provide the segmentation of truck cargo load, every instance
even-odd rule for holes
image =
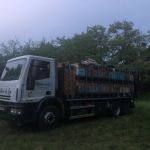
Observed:
[[[132,72],[124,71],[118,69],[106,67],[102,66],[98,64],[84,64],[78,63],[76,64],[59,64],[58,67],[58,77],[59,87],[61,91],[61,93],[65,95],[64,96],[72,98],[79,97],[115,97],[119,96],[120,97],[129,96],[133,96],[134,92],[134,77]]]

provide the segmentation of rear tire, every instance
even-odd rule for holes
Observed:
[[[38,127],[42,130],[46,130],[56,127],[58,124],[59,126],[60,120],[60,110],[55,106],[47,106],[49,107],[45,107],[40,111],[38,119]]]
[[[119,116],[121,112],[121,108],[119,104],[117,103],[111,103],[110,106],[110,115],[113,117],[118,117]]]

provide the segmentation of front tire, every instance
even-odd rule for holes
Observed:
[[[60,110],[55,106],[48,106],[46,107],[45,107],[40,111],[38,119],[38,127],[42,130],[46,130],[56,127],[58,124],[59,126],[60,120]]]

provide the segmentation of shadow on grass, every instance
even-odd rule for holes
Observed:
[[[48,130],[47,131],[43,131],[38,128],[37,125],[38,124],[30,124],[18,125],[7,122],[5,122],[5,126],[7,126],[7,128],[11,128],[9,129],[15,132],[19,132],[32,133],[51,132],[53,129],[53,131],[55,130],[59,130],[57,129],[61,130],[63,128],[73,128],[77,126],[83,126],[84,128],[85,124],[86,124],[86,125],[94,123],[95,124],[99,122],[102,122],[107,121],[107,122],[120,119],[124,117],[124,116],[128,116],[132,115],[133,111],[132,109],[131,112],[125,115],[122,115],[118,117],[110,117],[108,114],[91,117],[76,119],[72,120],[66,119],[67,120],[62,120],[59,126]]]

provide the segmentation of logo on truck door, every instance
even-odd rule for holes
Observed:
[[[28,97],[31,97],[32,95],[32,91],[28,91]]]

